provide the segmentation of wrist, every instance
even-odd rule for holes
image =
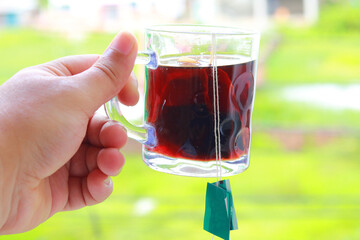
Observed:
[[[15,209],[13,208],[14,204],[14,199],[13,199],[15,188],[15,177],[11,175],[13,174],[15,175],[11,168],[6,165],[3,160],[0,156],[0,169],[1,167],[0,174],[1,174],[0,181],[0,235],[7,234],[9,229],[9,220],[11,223],[11,216]]]
[[[5,153],[3,148],[4,140],[3,127],[1,123],[1,112],[0,115],[0,132],[3,134],[0,134],[0,235],[2,235],[2,233],[3,227],[8,217],[6,212],[7,195],[6,197],[8,190],[4,188],[6,188],[6,179],[8,178],[7,167],[5,163],[6,159]]]
[[[2,157],[0,152],[0,235],[2,235],[2,230],[4,225],[6,221],[8,216],[7,215],[5,212],[5,206],[4,206],[6,201],[5,196],[5,188],[4,184],[5,180],[4,175],[6,171],[5,170],[5,166],[4,166]]]
[[[7,186],[6,188],[6,184],[8,177],[7,164],[5,164],[6,158],[2,148],[0,146],[0,235],[2,235],[3,231],[3,227],[7,221],[8,217],[8,213],[5,210],[9,208],[8,204],[9,200],[9,194],[8,196],[9,190]],[[5,142],[0,138],[0,145],[1,145]]]
[[[0,96],[0,235],[4,234],[5,230],[4,228],[9,218],[11,209],[12,199],[14,189],[17,172],[17,162],[14,158],[13,154],[17,152],[14,148],[16,146],[13,140],[13,137],[11,133],[11,120],[9,116],[6,115],[7,111],[5,103]],[[3,95],[1,92],[0,90],[0,94]]]

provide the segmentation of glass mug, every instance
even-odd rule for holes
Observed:
[[[254,97],[258,53],[260,37],[258,33],[230,27],[226,27],[199,25],[157,25],[145,29],[145,51],[139,52],[136,63],[145,64],[145,107],[144,122],[142,126],[136,126],[127,121],[121,113],[119,101],[116,97],[105,104],[106,113],[112,119],[121,122],[128,131],[128,136],[143,144],[143,161],[151,168],[158,171],[185,176],[206,177],[231,176],[242,172],[248,168],[251,132],[250,126]]]

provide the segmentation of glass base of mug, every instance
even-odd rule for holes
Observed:
[[[197,161],[185,159],[175,158],[170,157],[149,151],[148,152],[144,147],[143,152],[143,160],[147,166],[157,171],[168,173],[176,175],[196,177],[216,177],[220,176],[219,165],[214,161]],[[248,155],[242,155],[239,159],[226,161],[221,161],[221,176],[224,177],[235,175],[240,173],[246,170],[249,166]]]

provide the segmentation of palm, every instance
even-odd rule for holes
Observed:
[[[93,112],[83,111],[81,104],[73,105],[74,99],[68,98],[59,102],[62,95],[68,94],[68,90],[62,81],[58,81],[56,75],[53,80],[45,82],[41,78],[31,79],[14,80],[6,87],[11,90],[6,93],[7,99],[14,99],[12,109],[20,109],[22,102],[27,102],[33,108],[25,108],[21,113],[25,117],[19,116],[19,112],[10,113],[7,117],[14,120],[16,127],[13,132],[14,139],[21,136],[23,142],[28,143],[13,150],[18,152],[17,158],[22,160],[18,162],[22,167],[22,175],[15,180],[19,190],[18,198],[13,200],[16,205],[24,206],[17,208],[16,212],[11,213],[12,217],[9,222],[9,229],[19,229],[28,230],[44,221],[57,212],[77,209],[104,201],[112,193],[112,184],[108,176],[114,176],[118,174],[124,162],[124,158],[118,150],[126,143],[126,132],[121,126],[100,116],[92,116]],[[42,75],[49,77],[48,72],[38,72],[37,77]],[[30,68],[26,75],[31,76],[35,75]],[[24,87],[19,90],[14,89],[19,83]],[[20,90],[20,97],[12,95],[12,91],[18,94]],[[30,96],[33,92],[37,92],[36,96]],[[19,223],[16,219],[23,219]],[[50,89],[44,92],[43,88]],[[47,105],[42,104],[47,101]]]
[[[0,191],[5,194],[0,195],[0,234],[15,233],[29,230],[59,211],[75,209],[101,202],[109,196],[112,190],[112,184],[108,177],[119,174],[125,158],[117,151],[126,142],[126,133],[121,126],[100,117],[93,117],[96,110],[117,93],[119,99],[125,104],[135,104],[138,99],[137,87],[134,80],[128,81],[137,53],[136,37],[128,33],[119,33],[102,56],[94,55],[71,56],[22,70],[0,87]]]
[[[102,117],[94,117],[87,119],[83,114],[79,117],[75,116],[69,120],[52,121],[50,125],[55,124],[57,128],[49,126],[46,122],[40,123],[33,123],[28,119],[26,124],[22,124],[24,131],[27,124],[31,125],[33,131],[37,129],[35,125],[37,124],[41,130],[45,130],[44,134],[36,138],[32,136],[26,141],[30,142],[23,151],[33,153],[33,159],[37,164],[26,166],[24,175],[32,179],[25,182],[21,178],[16,181],[23,188],[18,204],[26,204],[25,208],[19,208],[15,216],[29,221],[30,225],[24,227],[31,228],[42,222],[58,211],[72,210],[95,204],[103,201],[111,194],[112,190],[111,182],[105,180],[110,176],[117,175],[124,162],[123,158],[118,149],[123,146],[126,140],[126,133],[119,125],[109,121]],[[55,115],[50,118],[55,119]]]

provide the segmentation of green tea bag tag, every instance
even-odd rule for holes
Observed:
[[[220,181],[219,184],[220,187],[226,190],[227,194],[228,211],[230,218],[230,230],[236,230],[238,229],[238,225],[237,221],[236,214],[234,206],[232,194],[229,180],[223,180],[225,181]]]
[[[229,180],[225,180],[223,181],[219,181],[218,186],[216,182],[214,183],[208,183],[207,186],[204,222],[204,230],[205,230],[225,240],[229,240],[230,236],[230,230],[234,230],[238,229],[236,215],[233,203],[233,200]]]

